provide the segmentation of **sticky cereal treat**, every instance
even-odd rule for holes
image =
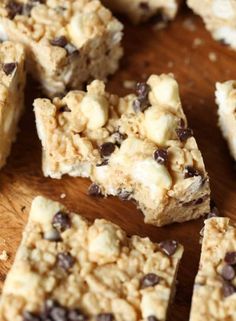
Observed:
[[[236,4],[235,0],[187,0],[189,7],[193,9],[195,13],[199,14],[203,19],[206,25],[206,28],[211,32],[213,37],[217,40],[229,45],[234,49],[236,49]]]
[[[224,321],[236,319],[236,276],[235,272],[236,260],[236,225],[227,218],[212,218],[205,221],[204,235],[199,270],[196,278],[192,302],[190,321],[214,321],[219,320]]]
[[[168,20],[172,20],[176,15],[181,0],[145,0],[147,1],[139,0],[101,0],[105,5],[113,11],[119,13],[126,15],[133,23],[139,23],[145,21],[154,16],[159,15],[164,21]]]
[[[29,220],[13,265],[9,273],[4,286],[0,304],[0,317],[2,321],[60,321],[83,321],[87,320],[108,321],[144,321],[166,320],[167,309],[173,294],[178,266],[183,252],[183,247],[176,241],[164,241],[159,244],[151,242],[149,238],[141,238],[137,236],[128,237],[125,232],[115,225],[103,219],[98,219],[92,224],[80,216],[67,211],[62,205],[39,196],[35,198],[32,204]]]
[[[145,222],[160,226],[174,222],[180,222],[197,218],[209,211],[209,184],[202,157],[182,109],[179,95],[177,82],[169,75],[153,76],[148,79],[147,83],[138,83],[137,88],[137,95],[129,95],[123,98],[105,92],[104,84],[98,80],[93,82],[87,87],[87,92],[79,91],[71,91],[63,99],[56,98],[52,101],[45,99],[35,99],[34,104],[38,133],[43,149],[43,171],[45,176],[59,179],[65,174],[73,176],[90,177],[93,182],[89,190],[90,195],[118,195],[122,200],[134,199],[145,216]]]
[[[108,75],[114,73],[118,67],[118,62],[122,55],[123,51],[120,44],[122,36],[122,24],[112,16],[111,12],[101,5],[100,1],[94,0],[45,0],[40,1],[30,0],[2,0],[0,3],[0,22],[1,26],[0,36],[22,43],[25,47],[27,52],[27,66],[32,75],[40,82],[46,94],[53,97],[57,94],[62,94],[67,90],[80,88],[85,83],[93,78],[105,80]]]
[[[0,44],[0,168],[5,165],[7,157],[10,153],[11,146],[16,137],[17,128],[18,122],[24,107],[24,97],[25,75],[25,70],[24,66],[25,60],[24,48],[19,44],[15,44],[11,42],[5,42]]]
[[[224,136],[227,142],[232,156],[236,161],[236,81],[231,80],[224,83],[216,83],[216,101],[218,105],[218,109],[219,125]]]

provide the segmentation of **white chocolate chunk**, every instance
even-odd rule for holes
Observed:
[[[86,95],[83,99],[80,106],[81,110],[85,117],[87,116],[87,128],[93,130],[100,128],[100,127],[104,126],[108,118],[108,111],[109,105],[108,107],[108,102],[105,97],[99,96]]]
[[[173,114],[166,112],[162,111],[158,108],[156,106],[152,106],[145,111],[145,115],[144,124],[148,138],[155,143],[159,145],[165,145],[166,142],[171,139],[175,130],[177,126],[178,120]]]
[[[110,262],[114,262],[119,255],[120,249],[120,240],[116,232],[116,230],[112,225],[106,224],[102,226],[99,221],[95,221],[95,223],[89,230],[88,238],[89,244],[89,254],[91,261],[99,262],[102,264]]]
[[[230,0],[214,0],[212,4],[212,9],[215,16],[224,19],[232,19],[235,15],[235,14],[232,7],[231,2]]]
[[[81,13],[77,13],[77,14],[73,16],[69,24],[68,25],[68,31],[73,44],[77,46],[78,48],[82,47],[87,40],[87,36],[83,25],[84,24],[83,20],[83,16]]]
[[[149,78],[149,79],[147,83],[150,85],[153,95],[150,95],[150,100],[153,105],[157,104],[161,105],[170,106],[176,108],[177,108],[180,103],[179,90],[178,85],[175,79],[172,77],[168,75],[162,75],[159,77],[154,75]]]
[[[157,163],[154,159],[150,158],[145,160],[133,163],[132,174],[133,178],[138,182],[144,185],[145,186],[150,188],[151,197],[153,198],[157,198],[162,196],[163,192],[171,187],[172,183],[172,179],[166,167]]]

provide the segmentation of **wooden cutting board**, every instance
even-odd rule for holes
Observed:
[[[227,147],[217,126],[216,107],[214,100],[215,82],[236,78],[236,52],[214,41],[204,27],[200,18],[193,16],[188,10],[183,10],[175,21],[163,30],[156,30],[155,24],[151,23],[136,27],[125,23],[125,35],[124,39],[125,55],[119,71],[109,82],[108,89],[113,92],[122,95],[131,92],[123,86],[125,80],[143,81],[150,73],[174,73],[179,83],[184,109],[204,157],[211,180],[212,195],[223,215],[236,219],[236,191],[234,163],[229,155]],[[185,246],[185,251],[178,276],[178,285],[175,302],[171,308],[169,321],[188,321],[193,283],[198,266],[200,252],[199,233],[203,225],[203,220],[195,221],[158,228],[144,224],[142,215],[131,202],[122,202],[116,198],[98,199],[87,196],[87,189],[90,183],[85,179],[65,177],[61,180],[54,180],[43,177],[41,170],[41,147],[36,134],[34,116],[32,109],[32,101],[35,96],[41,96],[35,84],[29,79],[26,97],[27,103],[26,111],[22,119],[18,136],[7,165],[0,173],[0,252],[5,249],[9,255],[9,259],[5,262],[0,262],[0,278],[1,286],[13,261],[15,253],[21,238],[22,231],[27,220],[27,216],[32,198],[40,194],[62,202],[70,209],[92,219],[99,217],[108,219],[124,228],[130,234],[137,234],[141,236],[148,236],[154,241],[160,241],[167,238],[179,240]],[[61,194],[67,195],[64,199],[59,198]]]

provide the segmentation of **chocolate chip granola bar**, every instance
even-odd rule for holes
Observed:
[[[134,199],[145,216],[145,222],[159,226],[175,222],[180,222],[197,218],[209,211],[209,184],[202,157],[182,109],[179,94],[177,83],[170,74],[158,76],[152,75],[146,83],[138,83],[137,88],[137,95],[132,94],[123,98],[107,93],[104,84],[100,81],[94,81],[87,87],[87,92],[79,91],[71,91],[63,99],[55,98],[52,102],[48,99],[35,99],[34,104],[38,134],[43,146],[43,169],[44,175],[59,179],[65,174],[82,177],[90,177],[93,182],[89,190],[89,195],[117,195],[123,200]]]
[[[190,321],[214,321],[219,320],[223,321],[236,319],[236,236],[236,225],[231,222],[229,218],[212,218],[205,221],[204,235],[199,270],[195,282]]]
[[[0,168],[5,165],[7,157],[9,155],[12,143],[15,139],[16,135],[18,122],[24,107],[24,97],[25,75],[25,69],[24,65],[25,59],[24,49],[21,45],[6,41],[6,42],[0,44]]]
[[[218,109],[219,125],[224,136],[229,146],[230,152],[236,161],[236,81],[231,80],[224,83],[216,83],[216,101],[218,105]]]
[[[118,62],[122,55],[122,49],[120,44],[122,36],[122,24],[112,16],[111,12],[101,5],[98,0],[42,0],[38,1],[32,0],[2,0],[0,3],[0,19],[1,29],[0,36],[5,37],[17,42],[21,42],[26,47],[27,55],[27,66],[32,75],[40,82],[45,92],[50,96],[63,93],[67,90],[80,88],[85,83],[93,78],[105,80],[108,75],[114,73],[118,67]]]
[[[195,13],[199,14],[203,19],[205,23],[207,28],[212,34],[215,39],[229,45],[234,49],[236,49],[236,4],[235,0],[188,0],[189,7],[193,9]]]
[[[173,292],[178,267],[184,248],[175,241],[164,241],[159,244],[153,243],[147,238],[141,238],[137,236],[128,237],[125,232],[115,225],[103,219],[98,219],[92,224],[80,216],[67,211],[62,205],[39,196],[33,200],[29,219],[14,263],[5,283],[0,304],[0,321],[47,321],[83,321],[87,320],[108,321],[134,321],[138,320],[161,321],[166,320],[167,309]]]
[[[172,20],[175,16],[178,10],[178,7],[181,0],[145,0],[147,1],[139,0],[102,0],[103,3],[113,11],[119,13],[126,15],[134,23],[139,23],[145,21],[154,16],[158,16],[165,21]]]

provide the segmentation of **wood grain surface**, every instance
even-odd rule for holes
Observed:
[[[112,92],[123,95],[131,91],[124,88],[123,83],[126,80],[140,81],[152,73],[174,73],[179,83],[183,105],[190,125],[193,129],[203,155],[211,180],[212,195],[223,215],[236,219],[236,189],[234,163],[229,155],[227,147],[217,126],[216,107],[214,100],[215,82],[236,78],[236,52],[212,40],[210,34],[206,31],[200,18],[193,16],[191,12],[185,9],[179,14],[177,19],[164,30],[155,30],[155,24],[151,23],[136,27],[125,22],[125,35],[124,39],[125,55],[118,73],[111,78],[107,87]],[[40,194],[62,202],[70,209],[78,212],[91,219],[102,217],[108,219],[124,228],[130,234],[137,234],[141,236],[148,236],[154,241],[160,241],[167,238],[179,240],[185,247],[185,251],[178,276],[178,286],[175,301],[171,308],[169,321],[188,321],[193,282],[198,266],[200,252],[199,237],[199,232],[203,225],[203,220],[195,221],[158,228],[144,224],[142,215],[131,202],[122,202],[115,198],[101,199],[87,196],[89,181],[85,179],[65,177],[61,180],[54,180],[43,177],[41,170],[41,147],[36,133],[32,102],[33,98],[41,95],[36,85],[29,79],[27,91],[27,108],[20,124],[20,130],[7,165],[0,173],[0,252],[5,249],[9,255],[9,259],[5,262],[0,262],[0,278],[1,286],[12,263],[26,221],[32,198]],[[210,53],[216,53],[216,62],[212,61],[208,58]],[[196,38],[201,39],[203,43],[195,49],[193,43],[200,42]],[[187,19],[191,19],[194,25],[190,28]],[[62,193],[66,194],[64,200],[59,199]]]

